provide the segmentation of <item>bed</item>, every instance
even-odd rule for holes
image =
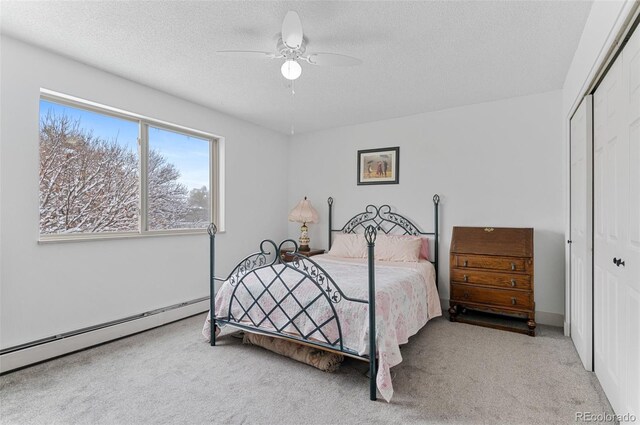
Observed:
[[[439,196],[434,194],[434,232],[422,232],[415,224],[386,205],[380,206],[368,205],[364,211],[355,215],[340,229],[332,229],[333,199],[329,197],[329,253],[309,258],[298,253],[296,242],[289,239],[277,244],[270,240],[262,241],[259,251],[242,259],[225,280],[215,277],[215,225],[209,226],[211,257],[211,301],[210,312],[203,329],[203,334],[214,346],[218,337],[238,330],[280,338],[366,361],[370,368],[370,400],[377,400],[377,389],[388,402],[394,393],[389,369],[403,360],[399,349],[431,319],[442,315],[437,288],[438,256],[438,214]],[[279,254],[283,247],[292,247],[286,263]],[[222,285],[214,298],[214,281],[223,281]],[[426,252],[429,238],[433,244],[432,256]]]

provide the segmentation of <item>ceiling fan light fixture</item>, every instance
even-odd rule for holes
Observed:
[[[294,80],[300,77],[302,71],[302,67],[296,60],[290,59],[284,62],[281,68],[281,72],[284,77],[289,80]]]

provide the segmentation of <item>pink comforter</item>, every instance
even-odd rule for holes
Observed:
[[[394,393],[389,369],[402,361],[400,345],[408,342],[408,338],[418,332],[429,320],[442,314],[439,298],[435,284],[435,269],[429,261],[422,261],[415,263],[385,262],[377,261],[375,274],[376,290],[376,328],[377,354],[379,366],[376,380],[378,389],[385,400],[389,401]],[[323,255],[313,258],[335,281],[346,296],[366,300],[368,296],[368,273],[365,259],[347,259]],[[343,300],[334,304],[342,329],[342,341],[345,347],[364,355],[369,353],[368,334],[368,305]],[[275,271],[270,268],[261,269],[256,273],[264,283],[270,282],[276,274],[282,272],[282,278],[291,287],[300,280],[300,274],[292,270],[281,270],[285,267],[277,264]],[[234,288],[226,281],[218,292],[215,301],[216,317],[226,317]],[[314,284],[304,282],[293,292],[303,306],[317,296],[318,291]],[[295,321],[297,328],[292,325],[287,326],[283,331],[298,334],[298,329],[305,334],[311,332],[315,326],[306,315],[302,314]],[[330,319],[331,311],[326,302],[316,302],[308,310],[318,325],[323,318]],[[248,275],[244,281],[255,297],[264,288],[254,275]],[[237,299],[246,309],[255,300],[242,286],[236,292]],[[300,308],[296,301],[289,297],[280,304],[291,318]],[[335,320],[323,327],[323,331],[330,340],[338,339],[338,329]],[[276,326],[284,325],[288,320],[282,311],[276,308],[269,316]],[[287,293],[282,283],[277,282],[269,290],[278,301]],[[266,296],[259,301],[264,311],[269,312],[276,302],[270,297]],[[253,307],[250,317],[257,323],[265,317],[261,309]],[[210,335],[210,317],[207,317],[202,333],[208,339]],[[242,316],[242,310],[234,305],[232,312],[236,318]],[[220,336],[237,330],[230,327],[223,327]],[[274,329],[267,319],[261,326],[267,329]],[[316,332],[310,338],[324,340],[323,336]],[[252,323],[245,317],[247,324]]]

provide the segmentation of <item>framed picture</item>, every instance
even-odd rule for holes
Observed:
[[[358,174],[357,185],[363,185],[390,184],[399,184],[399,147],[390,147],[377,149],[361,150],[358,151]]]

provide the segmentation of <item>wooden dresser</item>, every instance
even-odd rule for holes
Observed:
[[[534,285],[533,228],[496,228],[454,227],[450,252],[450,320],[470,323],[528,334],[534,336],[536,327],[535,316]],[[516,326],[509,325],[509,321],[501,321],[497,316],[494,321],[491,315],[484,315],[485,321],[467,314],[467,309],[487,313],[497,314],[526,319],[526,325]]]

